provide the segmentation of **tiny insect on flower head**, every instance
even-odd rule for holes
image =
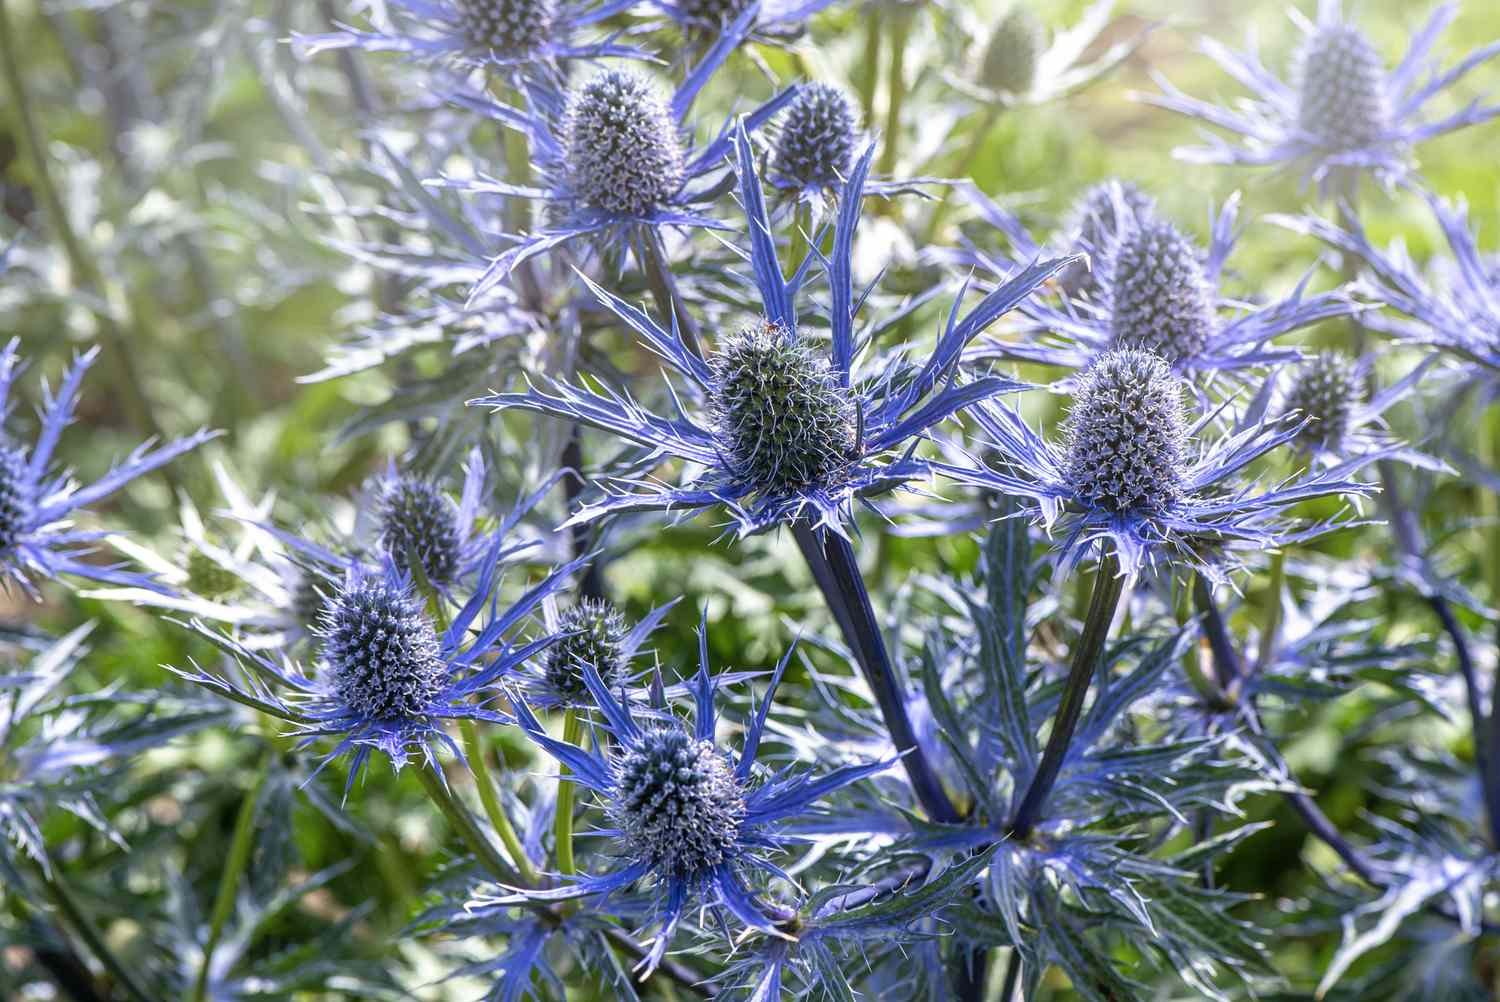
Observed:
[[[509,58],[520,58],[536,53],[550,37],[557,10],[552,0],[455,0],[459,19],[471,42],[477,48],[489,50]]]
[[[1080,378],[1063,430],[1066,444],[1064,474],[1078,496],[1089,503],[1117,513],[1166,511],[1183,496],[1187,437],[1182,388],[1163,359],[1150,351],[1124,349],[1102,355]]]
[[[857,113],[846,94],[837,87],[821,83],[803,85],[780,119],[774,155],[774,170],[799,186],[831,187],[842,182],[853,162],[859,123]]]
[[[1309,419],[1299,436],[1298,443],[1304,446],[1320,446],[1334,452],[1340,451],[1363,390],[1354,361],[1340,352],[1319,352],[1296,367],[1292,383],[1285,397],[1284,408],[1287,413],[1300,415]]]
[[[1132,182],[1112,180],[1092,185],[1079,196],[1069,210],[1062,231],[1065,246],[1059,246],[1057,250],[1086,252],[1097,261],[1093,267],[1098,267],[1119,231],[1133,221],[1147,221],[1156,210],[1156,200]],[[1058,277],[1059,284],[1067,296],[1098,295],[1099,285],[1092,268],[1082,262],[1069,268]]]
[[[1018,3],[1011,6],[997,23],[985,49],[980,71],[981,81],[985,86],[1010,94],[1023,94],[1031,90],[1036,79],[1040,59],[1047,47],[1046,27],[1027,5]]]
[[[464,564],[464,539],[458,506],[433,482],[411,476],[396,476],[378,486],[377,515],[380,546],[399,564],[405,565],[414,556],[427,580],[437,587],[447,586],[457,578]]]
[[[1109,253],[1110,324],[1114,342],[1117,346],[1146,348],[1174,363],[1199,357],[1216,333],[1215,292],[1205,276],[1200,253],[1195,244],[1170,221],[1151,219],[1123,229]]]
[[[569,95],[564,126],[566,166],[571,184],[581,200],[593,208],[628,216],[645,217],[668,203],[684,182],[684,150],[678,128],[664,95],[648,78],[634,71],[612,69],[601,71]]]
[[[322,655],[333,691],[353,712],[375,721],[406,719],[425,713],[446,682],[447,667],[441,656],[437,632],[408,580],[384,574],[368,574],[355,571],[326,603],[321,629]]]
[[[669,877],[692,879],[724,863],[734,849],[746,814],[746,791],[731,762],[710,740],[696,740],[681,727],[659,726],[645,730],[638,741],[613,763],[614,796],[610,800],[611,812],[635,858]]]
[[[629,655],[626,645],[628,633],[623,615],[607,599],[584,598],[565,612],[560,618],[559,629],[561,638],[547,651],[545,665],[546,680],[557,694],[575,702],[588,694],[582,671],[585,665],[592,665],[611,688],[624,679]]]
[[[828,361],[807,341],[792,338],[784,326],[765,320],[727,337],[708,363],[715,376],[710,403],[714,427],[723,452],[735,471],[760,492],[793,491],[835,476],[854,458],[856,442],[855,403],[849,388],[840,385]]]
[[[1298,49],[1293,66],[1298,95],[1297,122],[1310,138],[1332,151],[1354,150],[1378,140],[1389,127],[1390,112],[1383,60],[1365,35],[1357,27],[1343,22],[1319,25]]]

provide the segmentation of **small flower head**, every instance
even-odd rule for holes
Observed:
[[[735,21],[749,6],[748,0],[678,0],[676,6],[680,19],[685,26],[702,30],[722,27]]]
[[[288,570],[289,615],[295,624],[305,630],[310,631],[326,620],[329,609],[329,601],[332,585],[315,571],[293,565]]]
[[[782,116],[776,143],[774,169],[800,186],[831,187],[843,181],[853,161],[858,125],[857,115],[847,96],[838,88],[822,83],[803,85]]]
[[[646,217],[670,202],[685,180],[684,147],[667,100],[647,78],[635,72],[613,69],[602,71],[574,91],[569,97],[564,126],[565,161],[570,183],[579,198],[589,207],[623,216]]]
[[[626,643],[628,632],[623,615],[606,599],[584,598],[562,615],[559,627],[562,638],[547,651],[545,665],[546,680],[558,695],[575,701],[585,697],[587,690],[583,675],[583,665],[592,665],[608,685],[614,685],[625,677],[629,654]]]
[[[1110,322],[1115,345],[1148,349],[1173,362],[1199,357],[1214,336],[1216,325],[1216,295],[1205,275],[1197,246],[1168,220],[1147,220],[1122,232],[1110,252]]]
[[[613,765],[614,796],[610,800],[612,811],[623,837],[637,860],[670,877],[692,878],[722,864],[734,850],[746,812],[746,792],[731,763],[709,740],[696,740],[679,726],[649,728]]]
[[[476,48],[488,50],[506,59],[519,59],[536,53],[552,36],[556,11],[552,0],[455,0],[459,19],[470,41]]]
[[[807,341],[793,338],[784,326],[766,320],[730,335],[709,362],[715,377],[711,408],[716,435],[729,464],[760,492],[792,491],[837,475],[853,458],[856,437],[855,408],[851,394],[838,383],[827,360]]]
[[[1102,355],[1080,379],[1068,417],[1064,425],[1066,456],[1063,475],[1081,499],[1112,512],[1163,512],[1180,499],[1183,491],[1187,437],[1181,386],[1161,357],[1147,351],[1125,348]]]
[[[1322,352],[1310,358],[1298,366],[1285,400],[1285,411],[1309,419],[1299,436],[1299,443],[1309,446],[1319,446],[1334,452],[1339,452],[1360,401],[1363,388],[1354,361],[1339,352]]]
[[[1024,94],[1031,90],[1036,79],[1040,58],[1047,48],[1047,35],[1045,27],[1027,5],[1016,3],[1009,9],[996,25],[985,50],[981,66],[981,82],[987,87],[1010,94]]]
[[[442,658],[437,634],[421,603],[406,582],[393,576],[355,573],[327,603],[322,624],[322,654],[334,694],[354,713],[374,721],[404,720],[424,714],[447,681],[447,666]]]
[[[1058,250],[1078,250],[1100,258],[1122,229],[1135,221],[1146,221],[1156,210],[1156,200],[1134,183],[1126,181],[1106,181],[1089,187],[1075,202],[1067,216],[1068,222],[1062,229],[1068,245]],[[1091,268],[1080,263],[1069,268],[1059,276],[1059,283],[1067,295],[1075,297],[1085,294],[1096,295],[1100,285]]]
[[[27,465],[24,449],[8,442],[0,442],[0,555],[8,554],[15,546],[25,531],[32,513],[32,487],[27,474]]]
[[[1335,151],[1358,149],[1378,140],[1388,130],[1390,115],[1384,62],[1362,31],[1346,22],[1321,25],[1305,39],[1296,56],[1294,77],[1297,85],[1297,120],[1301,130],[1321,145]]]
[[[201,548],[191,547],[186,554],[186,586],[191,593],[210,599],[221,599],[232,595],[243,586],[243,580],[230,569],[224,566]]]
[[[456,579],[464,563],[464,539],[458,506],[433,482],[410,476],[396,476],[380,484],[377,506],[380,546],[399,564],[404,565],[415,556],[424,575],[434,586],[445,587]]]

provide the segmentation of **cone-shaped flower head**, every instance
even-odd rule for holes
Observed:
[[[1146,221],[1156,210],[1156,200],[1133,183],[1126,181],[1107,181],[1093,185],[1077,198],[1067,215],[1067,223],[1062,230],[1068,246],[1057,248],[1062,251],[1083,251],[1096,257],[1092,267],[1101,267],[1098,259],[1111,244],[1122,227],[1135,220]],[[1081,262],[1064,271],[1057,280],[1069,296],[1098,292],[1099,284],[1092,268]],[[1126,218],[1122,219],[1117,200],[1123,203]]]
[[[850,462],[855,450],[856,410],[851,392],[840,385],[825,355],[805,340],[793,338],[784,326],[766,320],[729,336],[708,362],[715,376],[710,404],[715,432],[725,456],[739,475],[761,492],[784,492],[827,480]]]
[[[447,671],[436,632],[414,593],[393,576],[372,574],[353,574],[327,605],[322,630],[324,659],[328,667],[333,690],[346,706],[370,720],[392,720],[417,716],[429,710],[433,700],[446,683]]]
[[[706,28],[727,25],[736,20],[749,6],[748,0],[679,0],[676,7],[684,24],[696,28]]]
[[[592,665],[608,685],[613,685],[625,675],[627,658],[626,643],[627,632],[624,616],[606,599],[585,598],[564,613],[559,624],[560,639],[547,651],[545,667],[546,679],[559,695],[574,700],[584,697],[587,691],[583,675],[583,665]]]
[[[1384,61],[1360,29],[1346,23],[1322,24],[1304,41],[1296,56],[1294,77],[1297,85],[1297,125],[1316,143],[1330,150],[1359,149],[1377,141],[1390,127],[1390,111]]]
[[[1046,28],[1028,6],[1017,4],[1011,7],[996,25],[985,51],[981,67],[981,82],[990,88],[1013,94],[1023,94],[1031,90],[1036,78],[1040,58],[1047,47]]]
[[[0,442],[0,554],[10,553],[25,530],[31,517],[33,506],[24,450],[8,442]]]
[[[556,10],[551,0],[456,0],[459,18],[471,42],[477,47],[486,48],[505,58],[521,58],[536,51],[551,38]]]
[[[1066,455],[1063,473],[1081,500],[1112,512],[1162,512],[1179,500],[1183,492],[1187,436],[1181,386],[1164,360],[1149,351],[1122,349],[1103,354],[1081,377],[1064,427]]]
[[[1305,446],[1322,447],[1337,453],[1348,431],[1355,412],[1359,405],[1362,389],[1354,361],[1337,352],[1323,352],[1309,359],[1298,367],[1285,401],[1285,410],[1310,419],[1299,435],[1299,442]]]
[[[1150,349],[1173,363],[1200,355],[1215,333],[1215,291],[1206,277],[1196,245],[1169,221],[1148,219],[1123,230],[1111,254],[1111,321],[1113,340],[1117,346]]]
[[[853,161],[858,123],[856,112],[844,92],[823,82],[804,85],[782,116],[775,153],[775,170],[803,186],[830,186],[843,182]]]
[[[570,183],[579,198],[589,206],[610,213],[645,217],[669,202],[683,184],[685,167],[683,144],[667,100],[647,78],[634,72],[610,69],[598,74],[570,94],[564,126],[565,161]]]
[[[638,741],[613,763],[615,792],[611,809],[624,839],[638,861],[669,877],[692,878],[724,863],[735,849],[747,808],[746,793],[732,763],[708,740],[697,740],[682,727],[661,727],[643,731]]]
[[[383,483],[377,503],[380,545],[398,564],[404,566],[414,555],[428,581],[440,588],[455,581],[463,562],[464,536],[460,526],[458,506],[436,485],[426,480],[408,476],[398,476]]]

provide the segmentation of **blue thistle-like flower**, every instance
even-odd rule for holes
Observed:
[[[1363,33],[1343,18],[1340,0],[1319,0],[1316,23],[1296,18],[1305,37],[1293,61],[1292,83],[1284,82],[1266,68],[1254,51],[1238,53],[1205,38],[1202,49],[1253,95],[1232,109],[1190,97],[1163,81],[1163,92],[1143,99],[1237,135],[1240,142],[1215,137],[1208,146],[1181,148],[1174,153],[1189,162],[1297,167],[1324,188],[1339,172],[1369,172],[1385,183],[1401,179],[1411,168],[1411,148],[1430,139],[1500,115],[1500,105],[1474,102],[1445,117],[1429,121],[1423,110],[1433,99],[1500,52],[1500,42],[1488,44],[1443,70],[1431,54],[1438,37],[1458,13],[1454,4],[1440,6],[1422,29],[1414,34],[1405,57],[1390,71]]]
[[[636,718],[629,701],[617,699],[592,665],[584,665],[584,678],[610,738],[587,751],[549,736],[523,700],[516,705],[517,718],[531,740],[569,769],[574,780],[596,794],[610,819],[621,861],[612,872],[578,876],[565,886],[475,901],[477,907],[504,907],[528,900],[554,901],[587,896],[618,896],[643,884],[662,927],[640,967],[649,973],[660,962],[685,911],[702,901],[750,928],[776,934],[776,924],[792,914],[784,908],[762,901],[747,881],[748,875],[779,872],[769,856],[795,839],[783,830],[792,819],[816,814],[815,805],[835,791],[889,768],[893,759],[840,767],[818,778],[788,766],[761,780],[752,775],[774,697],[791,657],[790,649],[778,664],[757,712],[747,724],[740,754],[733,757],[716,744],[715,692],[721,681],[709,675],[705,638],[700,634],[700,664],[688,687],[697,709],[692,727],[670,713],[656,710],[645,724]]]
[[[1424,275],[1401,243],[1394,243],[1384,250],[1374,247],[1358,221],[1351,221],[1347,230],[1319,217],[1275,215],[1269,219],[1291,230],[1315,237],[1339,251],[1360,258],[1366,267],[1360,283],[1364,292],[1403,315],[1376,312],[1364,320],[1365,325],[1406,344],[1431,346],[1495,373],[1500,372],[1500,268],[1480,250],[1464,204],[1452,205],[1430,194],[1423,194],[1447,242],[1451,257],[1443,267]]]
[[[813,83],[803,86],[782,115],[777,127],[773,167],[773,183],[801,188],[832,189],[844,181],[854,160],[859,122],[857,112],[843,91],[829,84]]]
[[[335,32],[293,36],[294,49],[302,56],[353,48],[377,52],[396,52],[417,60],[443,60],[461,69],[485,68],[514,83],[552,92],[561,87],[570,61],[607,57],[648,58],[643,50],[616,42],[613,36],[581,44],[575,40],[578,34],[636,6],[634,0],[607,0],[603,2],[556,0],[395,0],[378,14],[370,31],[341,24]]]
[[[622,614],[606,598],[584,598],[560,616],[559,631],[562,637],[547,653],[545,661],[545,678],[556,693],[575,701],[587,693],[582,671],[585,665],[592,665],[607,685],[613,687],[625,678],[631,652],[627,648],[628,631]]]
[[[1351,315],[1366,309],[1342,289],[1308,295],[1305,291],[1313,276],[1311,269],[1285,299],[1251,307],[1220,290],[1221,273],[1237,239],[1239,195],[1232,196],[1213,219],[1211,241],[1204,253],[1179,228],[1153,214],[1149,201],[1129,195],[1123,183],[1107,182],[1105,195],[1111,214],[1092,213],[1108,243],[1100,248],[1080,231],[1077,247],[1095,258],[1089,299],[1059,302],[1034,297],[1020,305],[1031,338],[1017,341],[987,341],[967,354],[970,360],[1007,358],[1082,370],[1102,353],[1117,347],[1144,347],[1162,354],[1179,376],[1243,370],[1296,359],[1299,352],[1270,344],[1278,337],[1323,320]],[[1033,258],[1043,250],[1018,219],[973,189],[969,197],[984,218],[1007,236],[1015,257],[998,257],[973,248],[948,254],[952,260],[1004,276],[1015,267],[1015,261]]]
[[[447,667],[441,656],[437,633],[411,583],[389,574],[369,575],[354,573],[325,605],[321,627],[322,655],[332,692],[354,713],[375,721],[403,720],[423,715],[445,683]]]
[[[994,374],[963,382],[955,372],[961,351],[972,339],[1075,258],[1063,258],[1035,264],[1015,274],[961,317],[956,303],[930,357],[921,366],[887,358],[870,358],[868,372],[856,367],[855,309],[863,300],[853,289],[851,257],[873,145],[865,150],[840,193],[831,254],[826,260],[831,301],[817,312],[831,317],[831,353],[825,357],[799,323],[793,300],[803,284],[801,273],[784,280],[748,134],[742,127],[737,136],[740,199],[746,213],[752,281],[759,295],[759,317],[719,340],[718,350],[704,359],[641,311],[584,278],[596,297],[642,338],[690,386],[673,399],[701,402],[697,412],[666,417],[653,414],[628,397],[553,381],[523,392],[495,394],[470,403],[501,409],[518,407],[584,422],[652,449],[654,459],[679,458],[704,469],[698,480],[678,487],[643,479],[606,484],[606,495],[575,513],[571,522],[591,520],[615,511],[653,509],[684,513],[725,505],[743,535],[804,518],[818,525],[839,525],[851,518],[854,501],[927,476],[927,463],[911,455],[911,445],[948,417],[989,396],[1015,390],[1022,385]],[[878,325],[858,343],[877,341]]]
[[[1340,352],[1326,351],[1314,355],[1297,366],[1283,402],[1284,412],[1308,417],[1308,421],[1298,440],[1299,444],[1312,448],[1325,448],[1335,452],[1340,450],[1350,429],[1351,421],[1365,389],[1354,360]]]
[[[6,428],[0,428],[0,580],[12,582],[37,597],[36,580],[66,575],[114,585],[159,589],[163,587],[147,575],[125,571],[118,565],[101,564],[83,559],[106,533],[74,528],[73,520],[85,507],[112,494],[132,480],[162,466],[214,437],[217,433],[202,431],[157,447],[145,442],[95,484],[79,485],[69,472],[52,469],[53,453],[64,428],[71,422],[81,382],[98,353],[97,347],[78,357],[67,371],[56,394],[46,394],[36,441],[29,449]],[[0,414],[8,425],[12,405],[11,390],[23,367],[18,352],[19,341],[14,339],[0,351]]]
[[[744,40],[765,44],[783,44],[801,34],[807,20],[832,4],[833,0],[658,0],[658,5],[676,24],[689,41],[700,44],[711,44],[727,26],[744,22]]]
[[[1012,5],[996,24],[984,51],[980,69],[980,81],[989,88],[1009,94],[1023,94],[1030,91],[1037,78],[1038,64],[1047,47],[1047,33],[1045,27],[1028,5],[1018,3]]]
[[[589,209],[631,217],[646,218],[668,205],[683,185],[685,168],[682,138],[664,96],[650,80],[633,71],[611,69],[600,72],[569,95],[563,126],[566,173],[575,196]]]
[[[378,487],[377,512],[380,545],[393,560],[404,565],[414,556],[427,580],[436,586],[447,587],[457,578],[465,562],[466,541],[459,508],[437,485],[425,480],[409,476],[390,477]]]
[[[1213,407],[1191,422],[1181,399],[1186,388],[1160,357],[1138,349],[1116,349],[1104,353],[1074,381],[1074,400],[1066,418],[1061,449],[1042,438],[1010,406],[991,400],[970,414],[998,456],[998,465],[934,463],[937,471],[958,481],[1019,498],[1040,524],[1061,527],[1060,566],[1067,568],[1101,549],[1112,551],[1128,576],[1160,563],[1199,571],[1217,583],[1237,566],[1236,550],[1265,549],[1324,533],[1337,525],[1336,519],[1301,527],[1287,522],[1279,513],[1303,500],[1326,496],[1363,497],[1370,486],[1352,478],[1357,469],[1385,453],[1355,457],[1263,488],[1236,479],[1242,470],[1274,449],[1297,439],[1306,425],[1300,419],[1265,417],[1269,394],[1262,393],[1231,428],[1216,434],[1223,410]]]

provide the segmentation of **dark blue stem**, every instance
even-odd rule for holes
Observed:
[[[830,610],[875,697],[890,738],[899,753],[916,796],[933,821],[954,824],[962,819],[942,786],[918,742],[861,573],[849,541],[834,532],[817,532],[804,523],[794,525],[794,535]]]

